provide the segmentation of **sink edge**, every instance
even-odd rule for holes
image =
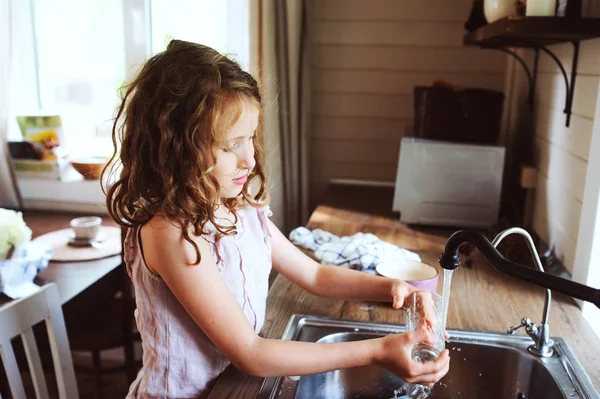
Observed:
[[[551,337],[555,342],[555,349],[559,358],[544,359],[539,357],[539,361],[546,363],[552,359],[560,361],[567,374],[568,384],[560,376],[550,371],[559,388],[566,397],[583,397],[579,395],[573,396],[577,392],[585,392],[587,399],[600,399],[600,395],[596,390],[588,374],[573,353],[567,342],[562,337]],[[295,340],[302,329],[305,325],[320,327],[338,328],[352,332],[356,329],[360,332],[393,333],[400,333],[405,331],[405,325],[357,320],[339,319],[303,314],[295,314],[290,317],[281,339],[286,340]],[[511,335],[494,332],[456,329],[448,329],[450,336],[449,342],[481,343],[496,346],[501,346],[519,349],[526,351],[528,346],[532,344],[532,340],[526,335]],[[276,399],[274,387],[280,387],[283,378],[290,381],[290,377],[272,377],[264,379],[257,398],[264,399]],[[575,385],[575,391],[565,392],[564,385]]]

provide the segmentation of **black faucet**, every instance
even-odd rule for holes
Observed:
[[[568,295],[572,297],[592,303],[600,309],[600,289],[596,289],[583,284],[535,270],[527,266],[517,263],[508,260],[501,255],[487,238],[480,232],[476,230],[460,230],[451,235],[446,244],[445,249],[439,259],[441,267],[448,270],[453,270],[457,269],[460,263],[458,255],[458,250],[461,244],[468,242],[476,246],[494,268],[507,275]]]

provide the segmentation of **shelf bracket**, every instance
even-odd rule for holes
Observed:
[[[569,127],[571,118],[573,101],[579,54],[580,42],[578,41],[572,41],[573,49],[573,56],[570,80],[564,67],[560,60],[554,53],[544,46],[540,46],[539,49],[543,51],[553,59],[559,68],[564,78],[566,90],[566,96],[564,112],[566,115],[566,126]]]
[[[480,46],[483,48],[489,48],[502,51],[514,57],[523,67],[527,76],[529,87],[529,98],[528,102],[532,111],[534,106],[535,95],[538,71],[539,56],[539,52],[542,51],[552,58],[560,70],[565,82],[566,92],[565,107],[563,111],[566,115],[566,126],[569,127],[571,118],[578,62],[579,55],[580,43],[577,39],[576,41],[570,41],[573,46],[573,54],[570,78],[559,58],[550,50],[546,47],[542,45],[534,43],[523,42],[517,47],[526,48],[530,48],[534,50],[534,55],[533,72],[528,66],[522,57],[514,51],[506,47],[500,46]]]
[[[535,47],[535,53],[534,68],[533,72],[532,72],[523,58],[518,54],[514,51],[508,48],[504,47],[495,48],[510,55],[522,66],[527,77],[529,86],[528,99],[528,103],[532,112],[534,108],[535,99],[535,95],[537,76],[538,61],[539,57],[539,50]]]

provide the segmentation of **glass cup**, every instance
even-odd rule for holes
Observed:
[[[433,335],[435,342],[434,344],[424,343],[426,342],[418,343],[412,348],[412,359],[421,362],[435,361],[439,356],[445,347],[445,333],[442,302],[442,297],[438,294],[426,291],[420,291],[412,294],[405,299],[406,319],[406,332],[414,331],[425,326]],[[412,399],[423,399],[428,397],[433,388],[419,384],[406,384],[407,396]]]

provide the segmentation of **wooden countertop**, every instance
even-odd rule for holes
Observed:
[[[453,275],[447,323],[449,329],[462,329],[484,331],[505,332],[508,327],[518,323],[525,315],[537,323],[541,320],[544,301],[544,289],[503,275],[484,263],[485,259],[478,257],[470,269],[461,266]],[[402,312],[392,310],[390,305],[382,304],[348,302],[318,297],[309,294],[279,274],[275,280],[268,296],[266,319],[261,335],[268,338],[280,338],[292,314],[309,314],[327,317],[397,323],[404,323]],[[307,226],[311,229],[320,228],[340,236],[363,232],[371,232],[384,240],[419,253],[425,262],[440,268],[437,260],[451,231],[412,229],[391,218],[341,209],[321,204],[313,213]],[[564,338],[590,376],[596,389],[600,391],[600,341],[582,315],[580,310],[570,298],[553,292],[551,311],[549,320],[551,336]],[[248,376],[230,366],[219,379],[209,398],[254,398],[260,390],[262,379]],[[438,289],[441,293],[442,281],[441,277]]]

